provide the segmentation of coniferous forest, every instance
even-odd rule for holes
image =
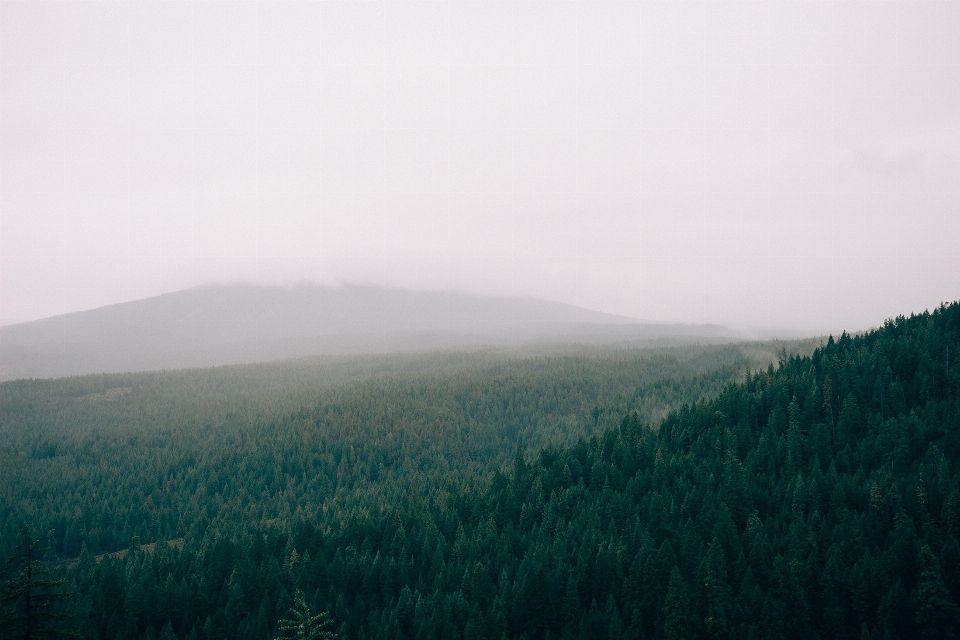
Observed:
[[[960,631],[960,302],[888,321],[880,329],[805,343],[687,347],[650,351],[597,349],[544,354],[450,353],[329,359],[241,367],[8,382],[0,386],[0,559],[8,558],[1,600],[6,637],[23,637],[23,567],[35,567],[37,630],[92,639],[351,638],[952,638]]]

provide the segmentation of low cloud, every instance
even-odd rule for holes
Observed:
[[[960,119],[938,123],[932,126],[921,127],[908,131],[902,131],[878,140],[872,141],[849,152],[847,160],[844,164],[855,172],[886,177],[904,176],[928,170],[935,171],[945,165],[955,165],[960,159]]]
[[[868,148],[858,150],[851,163],[857,170],[866,173],[887,176],[895,176],[913,173],[919,169],[924,156],[923,152],[912,150],[897,150]]]

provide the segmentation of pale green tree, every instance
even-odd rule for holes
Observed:
[[[306,601],[303,592],[297,588],[294,598],[294,603],[289,612],[289,618],[278,621],[278,628],[281,633],[282,637],[297,640],[336,640],[337,634],[329,629],[334,624],[326,611],[314,615]]]

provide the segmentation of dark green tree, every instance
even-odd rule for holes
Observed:
[[[665,623],[665,637],[669,640],[686,640],[695,637],[694,622],[687,586],[678,567],[674,566],[670,576],[669,586],[664,607]]]
[[[705,616],[704,623],[709,637],[720,638],[728,635],[729,621],[731,606],[731,592],[727,579],[727,571],[722,549],[718,539],[714,538],[700,569],[700,580],[702,585],[705,604]]]
[[[0,590],[0,635],[6,640],[52,638],[80,638],[79,634],[70,628],[73,617],[63,611],[63,605],[71,595],[65,589],[66,581],[50,578],[51,570],[41,559],[41,553],[38,548],[39,540],[32,540],[28,527],[24,523],[21,527],[17,545],[13,554],[6,562],[4,580]]]
[[[940,563],[928,545],[924,544],[919,553],[920,576],[915,593],[917,608],[917,630],[924,638],[954,638],[960,618],[960,608],[951,600],[942,578]]]

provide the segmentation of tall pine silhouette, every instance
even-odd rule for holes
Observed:
[[[4,582],[0,590],[0,634],[6,640],[50,638],[80,638],[79,634],[70,629],[71,616],[63,612],[63,604],[71,596],[65,589],[66,581],[51,578],[51,569],[40,559],[39,540],[32,540],[28,527],[24,524],[21,528],[17,546],[13,554],[7,561],[5,568]]]

